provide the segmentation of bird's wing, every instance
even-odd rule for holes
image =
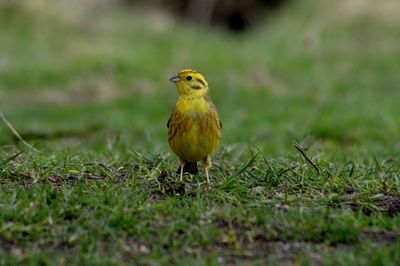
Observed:
[[[171,124],[171,122],[174,116],[175,116],[176,110],[174,110],[170,116],[167,122],[167,128],[170,128]]]
[[[219,125],[220,129],[222,129],[222,124],[221,120],[220,120],[217,112],[216,109],[215,105],[211,102],[210,103],[212,115],[216,120],[218,125]]]
[[[172,113],[171,115],[167,122],[167,128],[171,127],[170,126],[170,123],[173,115]]]

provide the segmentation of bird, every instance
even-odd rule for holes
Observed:
[[[172,151],[180,158],[180,165],[177,172],[180,174],[180,181],[183,182],[183,174],[187,172],[191,174],[198,174],[197,161],[203,161],[207,182],[209,186],[211,185],[208,169],[212,166],[211,155],[218,147],[221,139],[222,124],[219,118],[216,108],[212,102],[210,96],[208,83],[202,74],[195,70],[191,69],[183,69],[168,80],[175,83],[179,96],[175,108],[170,117],[167,123],[168,131],[168,141]]]

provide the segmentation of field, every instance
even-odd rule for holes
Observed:
[[[0,265],[298,265],[400,265],[400,259],[400,59],[399,2],[394,0],[376,1],[307,1],[294,1],[244,34],[232,34],[218,28],[208,29],[195,26],[161,12],[130,7],[87,4],[76,8],[77,1],[1,1],[0,6],[0,108],[5,117],[0,120]],[[183,67],[195,68],[206,76],[223,124],[223,138],[221,146],[214,156],[214,166],[211,170],[212,188],[208,191],[203,172],[198,176],[185,176],[185,183],[180,183],[175,173],[179,162],[168,147],[166,123],[177,99],[177,91],[167,79]],[[10,126],[34,149],[22,144]]]

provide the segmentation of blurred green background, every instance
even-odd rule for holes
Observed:
[[[400,257],[400,160],[400,74],[400,0],[294,0],[288,1],[246,0],[170,0],[20,0],[0,0],[0,110],[25,140],[41,151],[36,153],[22,145],[4,122],[0,119],[0,265],[332,265],[399,265]],[[178,97],[175,86],[167,80],[181,69],[191,67],[205,75],[211,87],[211,94],[223,124],[222,145],[213,157],[212,188],[207,189],[202,170],[199,176],[185,175],[185,182],[179,182],[174,174],[178,163],[168,146],[166,123]],[[317,167],[313,168],[293,146],[297,140]]]
[[[176,88],[167,79],[182,68],[193,68],[203,73],[210,84],[212,97],[219,111],[223,126],[223,141],[221,151],[240,154],[252,143],[271,156],[294,152],[293,140],[301,140],[321,151],[321,156],[366,159],[374,155],[383,159],[398,155],[400,148],[400,74],[400,32],[398,28],[400,2],[388,0],[384,1],[290,1],[249,11],[242,19],[246,26],[237,31],[227,22],[225,13],[229,12],[219,5],[208,11],[209,20],[193,19],[183,5],[165,1],[123,1],[20,1],[2,0],[0,4],[0,108],[23,138],[40,149],[61,151],[67,148],[72,152],[102,153],[112,144],[121,151],[137,150],[149,154],[169,152],[166,123],[177,98]],[[10,130],[1,123],[0,130],[0,143],[3,147],[18,142]]]

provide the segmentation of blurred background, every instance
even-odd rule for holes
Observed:
[[[169,152],[166,123],[177,99],[176,89],[167,79],[182,68],[193,68],[203,73],[210,84],[212,98],[218,108],[223,125],[223,142],[218,154],[243,154],[251,143],[272,156],[293,152],[293,140],[299,140],[321,151],[322,157],[369,158],[373,155],[389,158],[398,155],[400,150],[400,44],[400,0],[340,0],[336,1],[320,0],[197,0],[51,0],[0,0],[0,109],[25,140],[41,149],[61,151],[67,148],[72,152],[101,153],[111,151],[127,152],[134,150],[149,154]],[[2,122],[0,126],[0,144],[4,149],[18,140]]]

